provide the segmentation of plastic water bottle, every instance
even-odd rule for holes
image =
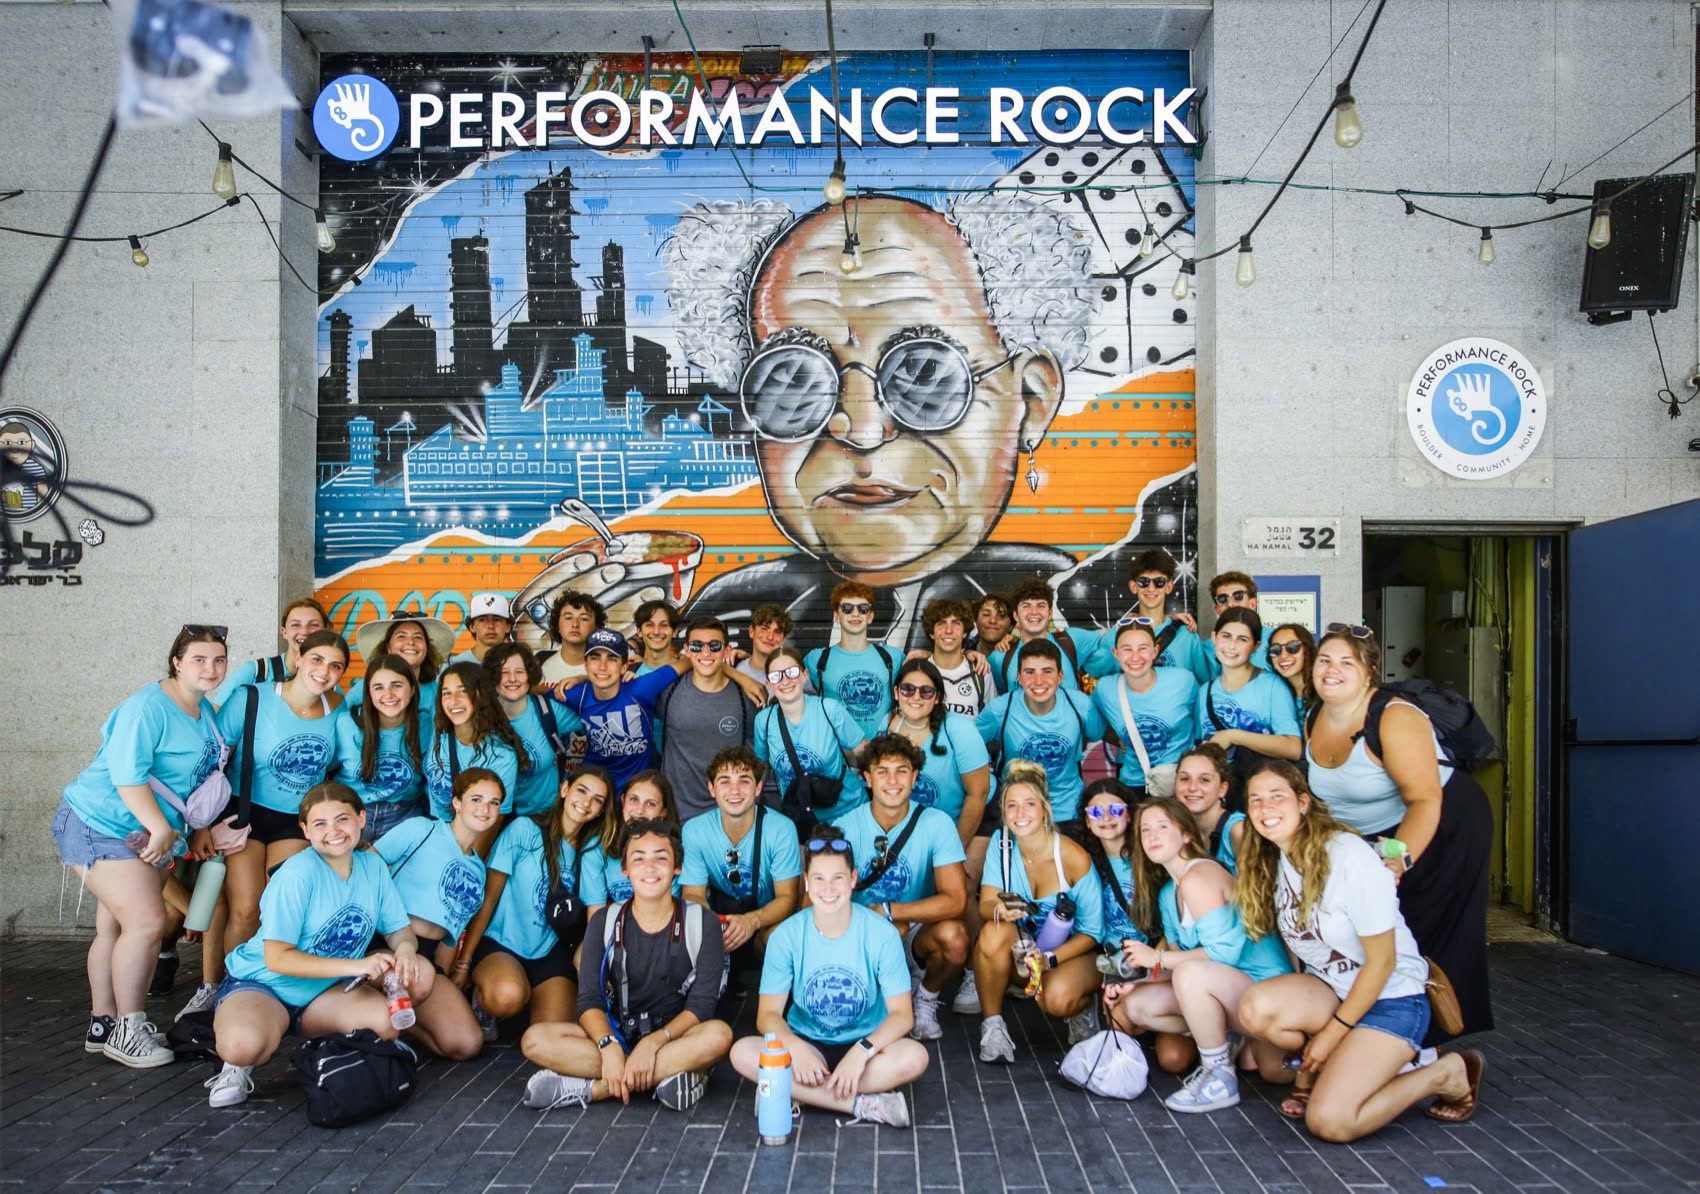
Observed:
[[[383,984],[385,992],[389,999],[388,1010],[392,1026],[399,1032],[413,1027],[417,1019],[415,1010],[410,997],[395,971],[391,970],[384,975]]]
[[[196,932],[204,932],[209,928],[226,874],[227,866],[222,854],[217,854],[201,864],[184,922],[184,929]]]
[[[1073,899],[1066,893],[1059,895],[1055,904],[1048,914],[1036,937],[1037,948],[1043,953],[1054,950],[1068,940],[1073,934],[1076,915],[1076,906]]]
[[[148,846],[152,836],[144,829],[139,829],[129,834],[124,840],[126,845],[130,848],[139,856]],[[157,869],[169,871],[175,864],[175,857],[167,853],[166,858],[152,864]]]
[[[789,1052],[776,1034],[769,1033],[766,1037],[759,1061],[756,1103],[757,1119],[761,1145],[782,1146],[788,1142],[792,1128],[792,1072]]]

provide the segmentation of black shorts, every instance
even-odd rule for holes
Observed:
[[[436,962],[436,949],[443,943],[443,939],[424,936],[416,933],[418,956],[430,964],[437,974],[446,975],[446,971]],[[368,946],[367,954],[390,948],[384,935],[375,933]]]
[[[521,956],[486,934],[479,942],[472,955],[471,964],[474,970],[485,957],[495,954],[503,954],[512,958],[522,966],[529,984],[534,988],[549,980],[561,978],[576,982],[577,974],[573,964],[573,946],[569,943],[559,940],[551,950],[540,958],[530,959]]]
[[[842,1043],[825,1042],[802,1036],[798,1034],[800,1038],[815,1048],[822,1056],[829,1071],[835,1070],[838,1065],[851,1050],[860,1047],[857,1041]]]
[[[295,840],[306,841],[298,816],[284,813],[252,803],[250,813],[250,838],[267,844]]]

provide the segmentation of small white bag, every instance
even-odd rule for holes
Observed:
[[[1128,1100],[1136,1099],[1147,1087],[1148,1065],[1139,1044],[1125,1032],[1105,1028],[1072,1047],[1060,1064],[1061,1076],[1070,1083],[1100,1096]]]

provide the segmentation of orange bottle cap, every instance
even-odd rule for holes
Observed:
[[[791,1063],[791,1058],[787,1049],[777,1036],[769,1036],[765,1041],[759,1060],[759,1067],[772,1068],[788,1067]]]

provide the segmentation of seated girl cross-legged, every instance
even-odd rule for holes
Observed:
[[[348,786],[334,781],[316,785],[303,797],[298,818],[310,848],[290,857],[272,877],[261,897],[259,932],[229,955],[217,998],[214,1029],[223,1070],[206,1083],[212,1108],[230,1107],[244,1102],[253,1088],[251,1069],[269,1059],[289,1031],[312,1037],[369,1029],[388,1040],[396,1037],[383,990],[359,982],[380,983],[392,969],[416,1001],[428,994],[429,965],[420,959],[405,907],[381,857],[357,848],[366,817],[359,797]],[[390,950],[365,953],[375,931],[383,935]]]
[[[1247,935],[1254,939],[1280,938],[1306,971],[1256,983],[1240,998],[1240,1019],[1255,1036],[1287,1051],[1303,1051],[1302,1068],[1283,1113],[1303,1117],[1313,1135],[1338,1144],[1353,1141],[1375,1132],[1424,1097],[1440,1097],[1426,1113],[1444,1122],[1462,1123],[1475,1113],[1485,1060],[1474,1051],[1446,1054],[1416,1069],[1432,1011],[1425,990],[1428,969],[1401,914],[1394,882],[1375,848],[1333,818],[1294,765],[1283,761],[1261,764],[1247,778],[1248,817],[1253,831],[1242,850],[1238,897]]]

